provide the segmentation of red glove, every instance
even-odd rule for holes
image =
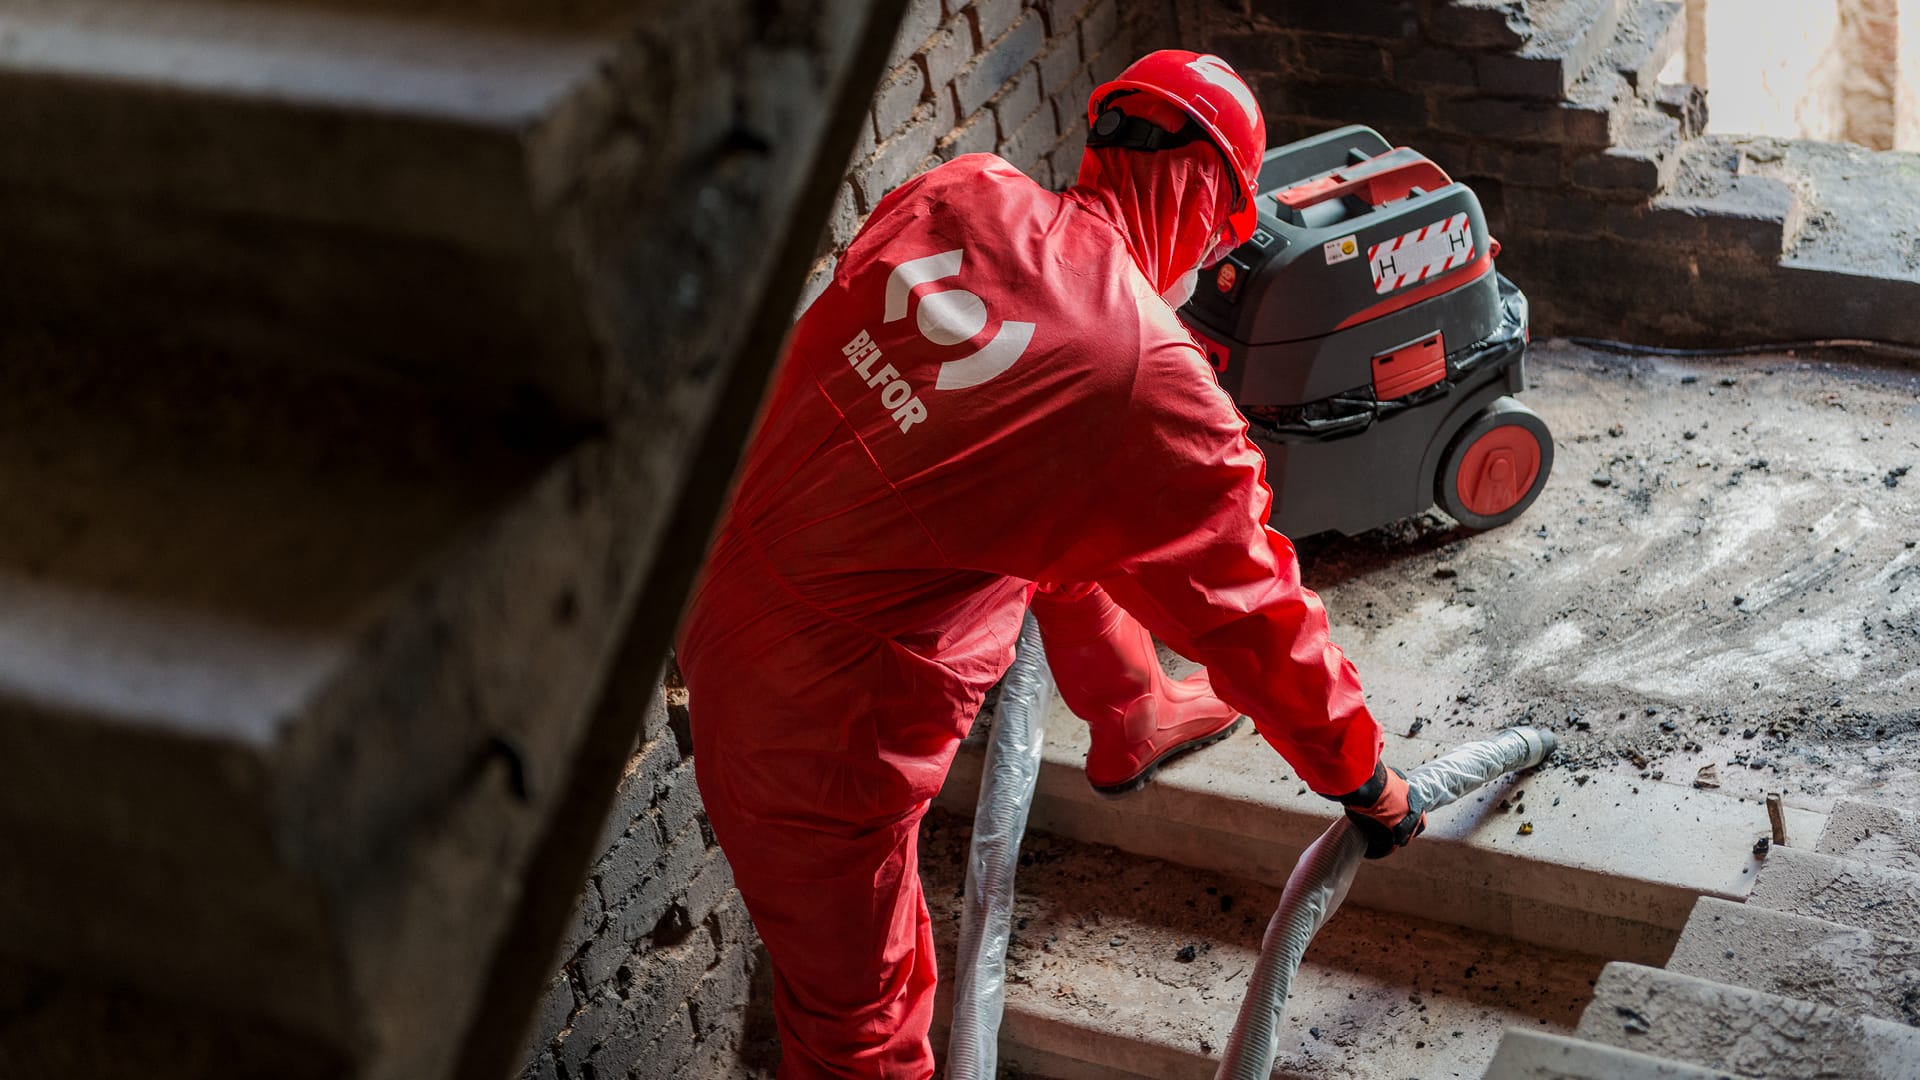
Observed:
[[[1348,816],[1360,830],[1367,843],[1366,859],[1382,859],[1424,831],[1426,824],[1424,805],[1416,805],[1416,798],[1403,774],[1379,761],[1370,780],[1354,791],[1343,796],[1324,796],[1345,805]]]

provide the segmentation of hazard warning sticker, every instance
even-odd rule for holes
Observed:
[[[1372,246],[1368,251],[1377,294],[1385,294],[1427,280],[1470,262],[1474,255],[1472,232],[1468,216],[1464,212],[1393,239]]]
[[[1333,265],[1357,257],[1359,250],[1356,235],[1350,235],[1326,242],[1322,247],[1327,265]]]

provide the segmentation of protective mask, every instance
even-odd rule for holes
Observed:
[[[1199,268],[1195,267],[1184,274],[1160,293],[1161,298],[1171,307],[1177,310],[1189,301],[1196,290],[1199,274]]]

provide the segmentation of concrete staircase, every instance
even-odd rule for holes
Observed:
[[[246,3],[0,0],[0,465],[0,1076],[505,1076],[542,986],[693,571],[842,173],[860,112],[898,21],[899,4],[833,3],[799,12],[638,8],[616,3]]]
[[[1829,817],[1812,850],[1775,846],[1765,855],[1755,887],[1743,905],[1705,896],[1697,903],[1664,970],[1631,963],[1608,964],[1577,1027],[1578,1041],[1543,1042],[1530,1032],[1509,1032],[1485,1075],[1491,1080],[1568,1076],[1594,1080],[1647,1076],[1850,1077],[1895,1079],[1920,1075],[1920,947],[1912,938],[1920,911],[1920,818],[1907,811],[1843,801]]]
[[[1913,324],[1904,314],[1920,299],[1920,260],[1911,241],[1920,220],[1911,192],[1920,156],[1782,139],[1703,135],[1709,101],[1697,87],[1659,84],[1658,75],[1684,45],[1684,6],[1672,0],[1456,0],[1433,13],[1435,31],[1490,50],[1477,56],[1474,95],[1443,105],[1439,126],[1506,140],[1509,150],[1476,147],[1472,160],[1453,165],[1460,175],[1498,180],[1495,221],[1510,254],[1502,269],[1549,298],[1536,313],[1541,324],[1614,337],[1597,325],[1622,321],[1605,313],[1645,308],[1648,295],[1684,296],[1687,302],[1627,320],[1657,327],[1662,344],[1723,343],[1729,326],[1741,326],[1751,340],[1788,341],[1830,337],[1912,342]]]
[[[1346,905],[1314,945],[1288,1014],[1277,1076],[1476,1075],[1489,1064],[1506,1025],[1549,1037],[1528,1043],[1537,1060],[1598,1060],[1612,1052],[1564,1043],[1608,960],[1663,965],[1685,937],[1703,897],[1739,912],[1761,868],[1804,853],[1777,848],[1764,860],[1753,851],[1769,824],[1760,804],[1667,783],[1549,768],[1504,780],[1436,815],[1419,843],[1390,860],[1362,867]],[[1116,801],[1095,796],[1084,779],[1085,727],[1056,700],[1048,716],[1042,768],[1018,885],[1020,899],[1002,1044],[1006,1060],[1038,1076],[1211,1076],[1279,890],[1299,851],[1334,820],[1328,803],[1303,790],[1264,742],[1249,731],[1166,768],[1145,790]],[[930,823],[921,860],[937,922],[949,934],[958,916],[963,848],[991,714],[963,748],[937,806],[953,815]],[[1409,766],[1452,745],[1388,735],[1388,760]],[[1787,808],[1789,835],[1812,838],[1826,823],[1820,814]],[[1488,733],[1455,729],[1455,742]]]

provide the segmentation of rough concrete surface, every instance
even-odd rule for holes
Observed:
[[[1885,933],[1910,934],[1920,925],[1920,874],[1788,847],[1772,849],[1767,856],[1747,901],[1751,904]]]
[[[1377,910],[1403,912],[1541,945],[1654,964],[1664,962],[1699,895],[1741,899],[1750,890],[1759,861],[1752,848],[1769,829],[1763,807],[1735,797],[1615,776],[1553,770],[1504,777],[1432,816],[1422,839],[1387,862],[1364,864],[1355,878],[1349,902]],[[1328,803],[1299,783],[1261,737],[1248,728],[1206,751],[1172,762],[1144,790],[1117,801],[1092,792],[1083,771],[1088,744],[1087,729],[1057,699],[1046,718],[1041,769],[1030,827],[1184,865],[1280,885],[1303,850],[1336,816]],[[947,808],[971,814],[980,779],[981,746],[963,746],[939,800]],[[1436,756],[1449,745],[1388,733],[1385,755],[1403,768]],[[1820,832],[1820,814],[1788,807],[1789,832],[1810,838]],[[977,737],[992,723],[990,712],[975,727]]]
[[[1631,359],[1557,342],[1538,342],[1529,363],[1536,386],[1522,397],[1553,427],[1558,451],[1553,474],[1539,500],[1515,523],[1485,534],[1467,533],[1436,512],[1353,538],[1317,537],[1299,543],[1305,580],[1323,596],[1338,640],[1357,664],[1375,712],[1389,729],[1452,742],[1518,721],[1546,725],[1564,739],[1554,769],[1611,773],[1682,787],[1698,784],[1747,798],[1784,790],[1788,803],[1823,810],[1842,795],[1910,805],[1920,793],[1920,552],[1920,453],[1920,372],[1903,368],[1778,355],[1736,360]]]
[[[1818,1003],[1898,1023],[1920,1027],[1920,950],[1911,937],[1883,934],[1814,918],[1702,897],[1667,964],[1668,970]]]
[[[1505,1034],[1483,1080],[1732,1080],[1730,1074],[1677,1062],[1666,1061],[1636,1052],[1545,1033],[1515,1029]]]
[[[1785,255],[1794,263],[1838,269],[1853,274],[1874,274],[1920,281],[1920,201],[1912,195],[1920,181],[1920,154],[1868,150],[1858,145],[1756,137],[1718,137],[1712,141],[1737,160],[1740,173],[1777,178],[1792,187],[1802,202],[1802,216],[1798,233],[1791,238]]]
[[[1583,1038],[1763,1080],[1907,1080],[1920,1072],[1920,1031],[1824,1006],[1632,964],[1608,964],[1595,987],[1594,1002],[1583,1012],[1576,1034]]]
[[[1110,848],[1029,832],[1018,872],[1003,1046],[1043,1045],[1097,1067],[1085,1074],[1209,1078],[1232,1026],[1264,928],[1280,898],[1278,888],[1117,853]],[[1602,961],[1418,919],[1382,915],[1355,907],[1338,912],[1309,949],[1286,1010],[1275,1076],[1359,1080],[1391,1076],[1478,1077],[1507,1025],[1566,1032],[1586,1003]],[[923,825],[921,868],[943,973],[952,971],[970,821],[936,810]]]
[[[1920,872],[1920,816],[1894,807],[1846,800],[1836,805],[1832,816],[1817,841],[1816,848],[1819,852],[1911,872]]]

